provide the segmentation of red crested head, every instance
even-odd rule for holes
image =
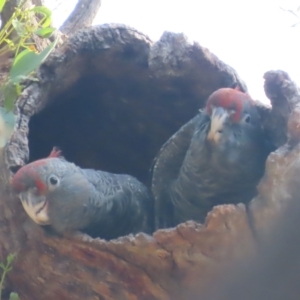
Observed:
[[[48,157],[48,158],[55,157],[61,157],[62,155],[62,151],[57,147],[53,147],[53,148]]]
[[[39,175],[38,168],[47,164],[47,157],[46,159],[42,159],[29,164],[19,169],[12,179],[11,183],[12,187],[15,192],[19,193],[33,187],[37,188],[39,192],[41,194],[45,191],[47,187],[46,183],[42,181]]]
[[[55,147],[54,146],[52,150],[47,158],[41,159],[24,166],[18,170],[12,179],[11,183],[14,191],[18,193],[22,192],[30,188],[36,188],[40,194],[46,193],[47,188],[47,184],[41,173],[41,170],[48,166],[49,159],[53,158],[57,158],[61,157],[61,150]]]
[[[221,88],[210,95],[207,102],[206,109],[207,113],[211,116],[213,107],[222,107],[227,110],[231,112],[231,120],[236,123],[240,121],[242,116],[243,108],[244,110],[245,105],[248,106],[254,103],[251,97],[247,93],[242,92],[238,89],[226,88]]]

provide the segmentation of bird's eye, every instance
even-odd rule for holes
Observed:
[[[59,180],[56,176],[52,175],[51,177],[50,175],[49,182],[51,186],[57,186],[59,182]]]
[[[247,115],[245,118],[245,122],[248,123],[250,123],[251,119],[250,115]]]

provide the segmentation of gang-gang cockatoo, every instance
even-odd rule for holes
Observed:
[[[151,233],[153,229],[153,203],[148,189],[140,182],[132,176],[115,174],[89,169],[82,169],[60,156],[60,151],[54,148],[49,157],[32,162],[19,169],[12,179],[12,187],[20,199],[26,212],[35,223],[42,225],[49,225],[57,232],[64,235],[80,231],[95,237],[100,237],[106,239],[112,239],[132,233],[142,232]]]
[[[256,187],[264,172],[265,162],[271,148],[265,139],[256,105],[249,95],[237,89],[227,88],[221,88],[210,95],[204,109],[169,139],[161,149],[154,165],[152,183],[152,191],[155,199],[156,227],[161,228],[171,227],[188,220],[203,222],[208,212],[216,205],[227,203],[249,202],[256,193]]]

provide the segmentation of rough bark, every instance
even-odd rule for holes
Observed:
[[[13,134],[1,157],[0,208],[0,259],[4,259],[8,253],[18,252],[18,257],[9,276],[9,288],[19,293],[21,300],[31,299],[187,299],[194,296],[204,296],[236,260],[242,261],[256,253],[259,240],[263,238],[289,198],[291,193],[296,193],[296,176],[299,172],[298,117],[299,95],[295,86],[284,72],[270,72],[265,75],[267,95],[272,99],[273,110],[260,106],[267,137],[281,147],[268,158],[265,175],[259,186],[259,194],[247,209],[244,204],[217,206],[208,214],[205,224],[201,225],[191,221],[170,229],[157,231],[151,236],[142,234],[126,236],[109,242],[99,239],[61,238],[45,228],[34,224],[25,213],[19,200],[12,194],[9,183],[13,171],[31,160],[46,156],[53,145],[61,147],[67,159],[81,166],[134,175],[149,185],[151,163],[162,144],[203,106],[208,96],[218,88],[231,86],[236,83],[246,91],[246,87],[233,69],[222,62],[208,50],[195,43],[189,43],[183,34],[165,33],[159,41],[154,43],[146,36],[131,28],[120,25],[105,25],[82,30],[68,40],[61,48],[54,52],[40,68],[38,73],[39,81],[31,84],[25,89],[17,103],[17,123]],[[290,108],[291,113],[281,114],[278,118],[288,125],[283,128],[275,128],[277,105]],[[273,134],[273,130],[280,130],[280,135]]]
[[[67,35],[71,34],[85,27],[92,25],[92,23],[101,5],[101,0],[78,0],[78,2],[74,9],[70,15],[60,28],[61,32]]]
[[[299,220],[300,206],[299,197],[297,196],[289,202],[287,209],[282,211],[281,217],[276,219],[276,222],[269,233],[259,244],[259,249],[256,255],[236,264],[225,272],[222,279],[214,283],[212,292],[206,297],[200,299],[211,300],[263,300],[268,299],[279,300],[283,299],[296,300],[299,298],[300,289],[299,284],[300,258],[299,253],[300,249]]]

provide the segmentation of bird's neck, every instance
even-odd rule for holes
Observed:
[[[209,125],[209,121],[204,124],[199,124],[195,131],[191,140],[189,148],[186,154],[181,167],[178,178],[178,181],[183,183],[186,182],[190,182],[198,179],[199,176],[203,176],[203,171],[211,167],[210,164],[211,149],[208,144],[206,138]]]

